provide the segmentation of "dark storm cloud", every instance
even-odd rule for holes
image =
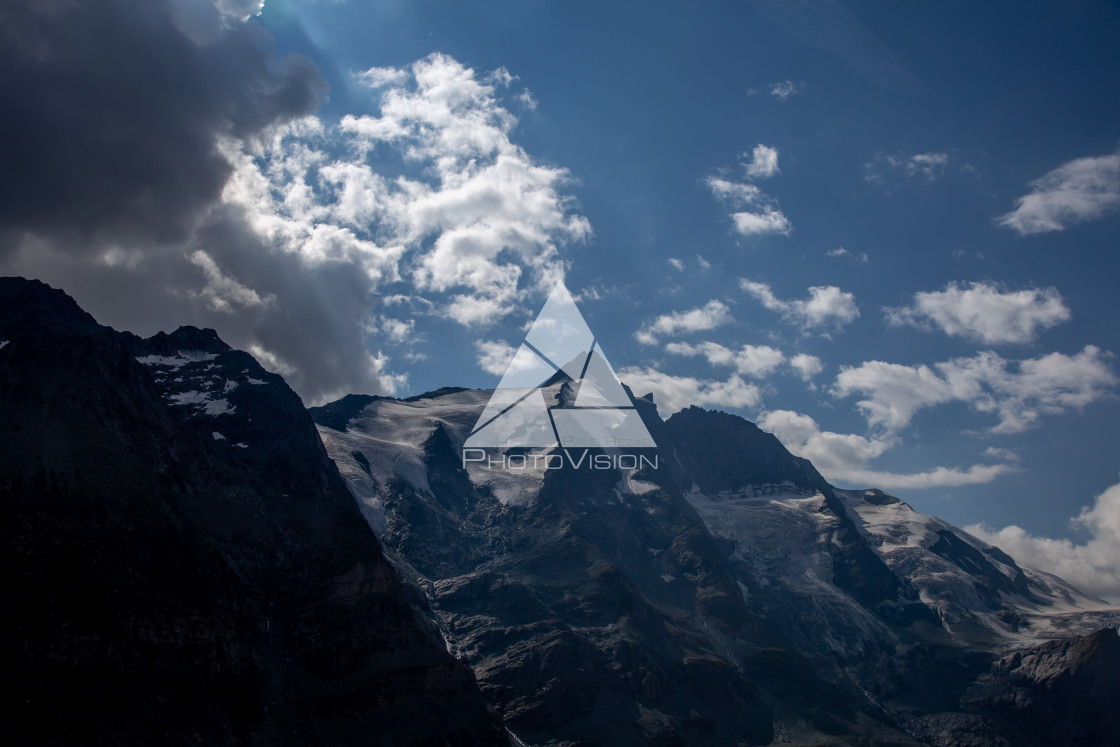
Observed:
[[[256,8],[249,0],[16,0],[0,4],[0,133],[6,145],[0,153],[0,272],[38,277],[66,290],[105,324],[147,335],[189,324],[216,328],[229,344],[255,351],[265,364],[278,368],[309,402],[339,392],[340,381],[362,391],[384,392],[377,364],[367,353],[358,320],[368,316],[372,303],[365,279],[348,264],[308,268],[297,255],[265,246],[239,215],[218,199],[233,168],[216,147],[221,137],[249,140],[271,126],[313,111],[326,89],[315,65],[302,56],[275,57],[270,36],[257,22],[238,19]],[[232,282],[249,282],[259,303],[219,308],[205,291],[211,279],[197,260],[199,251]]]
[[[239,217],[235,209],[224,205],[199,233],[197,245],[204,247],[219,267],[240,278],[251,278],[255,292],[273,301],[246,308],[233,315],[221,313],[198,298],[190,311],[196,318],[218,328],[232,343],[250,350],[267,366],[278,369],[308,404],[319,404],[351,392],[390,393],[383,373],[367,349],[362,321],[368,317],[376,303],[367,277],[349,262],[326,263],[309,266],[297,253],[270,251],[260,244],[260,239]]]
[[[10,250],[28,233],[58,239],[54,247],[72,251],[99,250],[107,243],[165,243],[185,239],[220,192],[232,168],[215,148],[219,136],[250,137],[267,126],[311,111],[326,89],[314,64],[299,55],[275,59],[267,32],[254,23],[230,23],[203,0],[5,0],[0,6],[0,132],[5,145],[0,154],[0,253]],[[209,13],[184,13],[195,6]]]

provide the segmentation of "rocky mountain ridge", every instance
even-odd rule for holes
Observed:
[[[206,330],[185,328],[145,340],[101,326],[64,294],[34,281],[0,278],[0,529],[0,579],[7,641],[0,677],[22,697],[0,716],[17,743],[494,744],[513,744],[690,744],[1105,745],[1118,741],[1111,704],[1118,667],[1117,610],[880,491],[838,490],[771,436],[739,417],[692,407],[662,421],[649,397],[631,398],[657,445],[655,469],[513,468],[522,462],[464,463],[461,448],[491,393],[450,387],[404,400],[355,394],[309,413],[283,380]],[[548,397],[564,399],[566,381],[548,381]]]
[[[1023,711],[986,705],[999,702],[1000,668],[1004,654],[1118,624],[1118,611],[1049,575],[1019,567],[1008,555],[879,491],[840,491],[752,423],[729,414],[689,408],[662,422],[648,397],[633,400],[659,447],[659,469],[609,471],[520,469],[463,462],[461,447],[490,395],[486,391],[450,389],[405,400],[353,397],[312,411],[324,442],[394,563],[426,593],[450,646],[471,662],[487,697],[514,733],[527,743],[705,743],[1050,744],[1064,736],[1056,729],[1023,729],[1028,714],[1055,707],[1048,688],[1040,685]],[[1104,714],[1087,732],[1104,744],[1115,732]],[[560,382],[551,382],[550,397],[562,397]]]

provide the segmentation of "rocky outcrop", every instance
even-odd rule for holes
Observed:
[[[1115,707],[1116,695],[1120,690],[1120,629],[1108,628],[1090,634],[1052,641],[1033,647],[1015,651],[997,660],[961,700],[967,710],[986,715],[1003,726],[1003,736],[1009,743],[1019,745],[1049,745],[1060,744],[1083,747],[1116,744],[1120,731],[1120,715]]]

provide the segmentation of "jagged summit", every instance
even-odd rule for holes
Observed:
[[[144,341],[144,348],[155,353],[171,353],[181,350],[199,350],[209,352],[225,352],[232,349],[229,345],[222,341],[214,329],[206,328],[202,329],[192,326],[181,326],[171,333],[160,332]]]

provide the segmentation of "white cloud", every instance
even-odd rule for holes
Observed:
[[[930,180],[937,177],[948,164],[948,155],[944,153],[925,153],[913,155],[904,161],[902,167],[908,176],[920,176]]]
[[[686,311],[664,314],[645,324],[634,334],[635,338],[644,344],[656,344],[658,335],[674,335],[690,332],[709,330],[732,321],[731,313],[725,304],[717,300],[711,300],[704,306]]]
[[[838,248],[826,251],[826,256],[836,258],[851,256],[859,263],[867,263],[869,259],[868,255],[863,252],[856,254],[852,254],[850,251],[843,247],[838,247]]]
[[[254,290],[243,285],[233,278],[222,273],[214,259],[203,250],[197,250],[187,256],[188,261],[201,269],[206,279],[206,283],[202,290],[194,293],[196,297],[202,298],[212,310],[227,313],[234,313],[238,308],[243,309],[266,306],[275,302],[275,297],[271,295],[263,297]]]
[[[971,283],[966,288],[951,282],[943,291],[917,293],[911,306],[903,308],[887,309],[887,319],[891,324],[921,326],[933,324],[949,335],[966,337],[990,344],[1007,343],[1025,343],[1033,341],[1037,333],[1070,319],[1071,315],[1056,288],[1036,289],[1002,292],[995,286],[983,283]]]
[[[675,270],[679,272],[683,272],[685,268],[683,261],[677,258],[669,258],[667,261],[670,266]]]
[[[265,5],[265,0],[216,0],[215,5],[221,14],[242,22],[255,15],[259,15]]]
[[[998,217],[995,222],[1022,235],[1028,235],[1063,230],[1070,225],[1099,218],[1108,213],[1120,208],[1120,151],[1109,155],[1080,158],[1069,162],[1031,182],[1032,191],[1017,200],[1015,210]]]
[[[988,459],[1009,462],[1017,462],[1020,458],[1016,452],[1010,449],[995,447],[988,447],[982,452],[982,456]]]
[[[875,470],[867,466],[870,461],[880,456],[896,444],[894,440],[823,431],[811,416],[785,410],[765,412],[759,419],[758,426],[773,433],[795,455],[808,459],[831,482],[861,487],[876,487],[889,490],[904,489],[919,489],[989,483],[1000,475],[1013,470],[1014,466],[1009,464],[973,465],[966,469],[940,466],[918,473],[898,473]]]
[[[785,101],[802,90],[804,84],[796,83],[791,80],[773,82],[770,87],[769,93],[780,100]]]
[[[927,366],[908,366],[871,360],[856,367],[844,367],[838,376],[832,392],[835,397],[845,397],[857,392],[869,395],[867,399],[857,402],[857,406],[863,413],[870,425],[890,433],[896,432],[908,424],[916,412],[926,407],[951,401],[955,398],[952,385]]]
[[[757,144],[753,149],[748,160],[743,164],[748,178],[755,179],[772,177],[780,172],[778,164],[778,149],[761,144]]]
[[[415,320],[404,320],[383,316],[380,320],[380,329],[391,341],[400,343],[408,340],[413,336],[415,324]]]
[[[741,289],[763,304],[767,309],[780,313],[783,320],[800,325],[804,332],[829,327],[837,329],[859,317],[859,311],[852,293],[842,291],[836,286],[817,286],[809,287],[809,299],[788,301],[777,298],[768,285],[746,279],[740,279],[739,284]]]
[[[724,381],[670,375],[649,367],[627,367],[618,372],[621,380],[629,386],[637,397],[652,391],[660,415],[664,418],[691,405],[716,407],[730,409],[754,408],[760,405],[762,400],[760,391],[755,385],[745,382],[737,374]]]
[[[536,109],[538,105],[537,101],[529,90],[527,88],[517,96],[517,99],[527,110],[532,111]]]
[[[286,377],[293,375],[296,371],[295,367],[290,364],[275,353],[258,344],[254,344],[249,347],[250,354],[260,363],[262,367],[271,372],[279,374]]]
[[[477,359],[478,365],[486,372],[495,376],[501,376],[505,374],[516,353],[516,349],[504,340],[490,341],[480,341],[476,341]]]
[[[1104,360],[1109,356],[1094,346],[1087,346],[1074,357],[1056,353],[1016,362],[1007,360],[992,352],[982,352],[971,358],[959,358],[929,366],[912,366],[876,361],[842,369],[832,390],[833,396],[844,397],[858,393],[866,396],[856,404],[871,426],[890,435],[907,426],[917,411],[940,404],[962,401],[979,412],[994,415],[999,419],[991,433],[1016,433],[1031,428],[1042,414],[1054,414],[1080,408],[1111,393],[1118,381]]]
[[[849,469],[844,478],[850,482],[876,486],[885,489],[903,490],[908,489],[914,490],[941,487],[956,487],[968,485],[987,484],[1002,475],[1017,469],[1014,465],[1002,464],[975,464],[966,469],[940,466],[917,473],[898,473],[875,470]]]
[[[1120,602],[1120,485],[1113,485],[1095,498],[1092,506],[1085,506],[1077,517],[1071,520],[1072,527],[1087,533],[1089,538],[1084,542],[1034,536],[1015,524],[996,531],[981,524],[964,527],[967,531],[983,541],[999,547],[1010,555],[1019,563],[1055,574],[1087,593],[1115,602]]]
[[[734,205],[749,205],[761,200],[765,197],[759,188],[752,184],[734,182],[717,177],[710,177],[705,181],[713,195],[718,199],[729,202]]]
[[[802,380],[808,382],[815,376],[823,371],[823,365],[821,359],[812,355],[802,353],[794,356],[789,360],[791,367],[795,370]]]
[[[1025,430],[1033,425],[1041,414],[1055,414],[1074,409],[1080,409],[1112,392],[1118,382],[1105,360],[1111,356],[1090,344],[1074,357],[1056,353],[1020,362],[1018,373],[1004,375],[1000,372],[991,374],[988,382],[994,392],[995,408],[1001,422],[992,430],[996,433],[1013,433]],[[966,366],[957,369],[947,368],[946,372],[950,379],[958,375],[969,376],[973,372]]]
[[[695,344],[674,342],[664,345],[667,353],[691,357],[702,356],[710,365],[731,367],[739,374],[753,378],[764,378],[784,367],[807,383],[824,369],[821,360],[815,356],[802,353],[789,358],[781,351],[769,346],[744,345],[735,350],[715,342],[707,341]]]
[[[713,176],[706,180],[707,186],[716,199],[728,205],[731,209],[730,216],[738,233],[744,236],[771,234],[788,235],[792,229],[791,221],[779,210],[776,202],[753,184],[742,182],[736,182]],[[773,170],[777,172],[777,151],[763,146],[757,146],[756,151],[760,148],[773,152]],[[761,168],[766,168],[767,155],[763,154]],[[752,161],[747,167],[749,174],[756,161]]]
[[[378,88],[389,85],[405,85],[409,78],[409,74],[405,69],[381,67],[373,67],[366,70],[355,73],[354,77],[360,82],[371,88]]]
[[[918,178],[928,181],[933,181],[942,175],[948,166],[949,158],[948,153],[928,152],[906,156],[902,155],[895,156],[880,153],[864,165],[864,176],[867,181],[882,184],[890,173],[900,173],[909,178]]]
[[[702,256],[697,253],[696,258],[701,271],[705,271],[711,268],[711,263]]]
[[[737,232],[744,236],[771,234],[788,235],[792,229],[792,225],[786,216],[777,209],[766,209],[761,212],[740,211],[730,214]]]
[[[538,164],[509,138],[517,119],[499,103],[496,90],[516,80],[505,70],[482,77],[449,57],[436,53],[405,68],[373,68],[355,77],[374,91],[380,108],[379,116],[344,116],[337,127],[328,127],[312,117],[278,129],[270,140],[253,149],[231,146],[228,155],[238,168],[226,189],[226,202],[243,210],[254,230],[281,250],[299,255],[309,264],[338,262],[356,265],[369,278],[371,289],[402,277],[412,282],[418,293],[438,298],[437,312],[466,326],[484,326],[517,310],[529,292],[546,289],[564,273],[557,246],[586,238],[591,232],[586,218],[572,213],[570,200],[559,191],[570,181],[566,170]],[[383,148],[396,150],[420,177],[380,174]]]
[[[515,81],[520,77],[513,75],[506,67],[502,66],[483,76],[483,81],[501,88],[507,88]]]
[[[696,345],[685,343],[670,343],[665,346],[666,351],[673,354],[692,357],[703,356],[712,366],[729,366],[734,368],[737,373],[754,378],[763,378],[770,375],[787,360],[782,352],[772,347],[766,346],[743,345],[739,350],[733,350],[714,342],[703,342]]]

